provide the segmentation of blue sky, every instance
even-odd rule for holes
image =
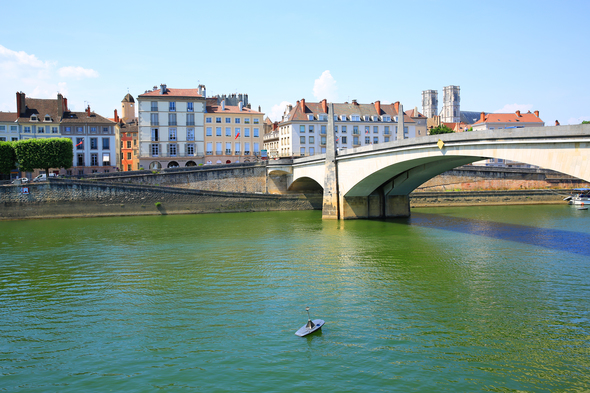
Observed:
[[[135,97],[162,82],[173,88],[195,88],[200,84],[206,85],[208,94],[248,93],[251,105],[277,120],[285,103],[293,103],[302,98],[314,102],[325,98],[337,103],[357,99],[361,103],[401,101],[405,109],[417,107],[421,111],[421,91],[429,89],[438,90],[440,111],[444,85],[461,86],[461,110],[511,113],[516,109],[537,111],[548,126],[557,119],[562,124],[577,124],[590,118],[590,1],[366,1],[255,1],[127,2],[103,1],[99,3],[63,1],[56,4],[29,0],[26,9],[16,1],[0,0],[3,18],[0,24],[0,111],[16,111],[15,92],[21,91],[34,98],[54,98],[58,91],[67,96],[71,110],[83,110],[86,102],[100,115],[111,117],[128,91]]]

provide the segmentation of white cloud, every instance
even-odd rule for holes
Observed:
[[[496,113],[513,113],[517,111],[515,110],[519,110],[522,112],[526,112],[530,110],[532,110],[533,106],[532,104],[518,104],[514,103],[516,104],[507,104],[502,108],[495,111],[493,112]]]
[[[57,71],[61,77],[68,78],[82,79],[83,78],[95,78],[99,76],[98,72],[92,69],[86,69],[82,67],[78,66],[79,67],[71,66],[62,67]]]
[[[329,70],[325,70],[321,75],[314,83],[313,92],[314,97],[319,101],[326,98],[329,102],[337,101],[338,98],[336,82],[332,76]]]
[[[267,114],[271,121],[280,121],[287,105],[293,105],[293,104],[287,101],[283,101],[279,104],[273,105],[271,109],[270,113]]]
[[[582,117],[575,118],[571,118],[569,119],[567,124],[572,125],[580,124],[584,121],[590,121],[590,116],[580,116]]]

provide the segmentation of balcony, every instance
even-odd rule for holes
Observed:
[[[244,151],[244,155],[250,155],[250,151]]]
[[[207,150],[206,155],[213,155],[213,151],[208,151]]]
[[[234,153],[234,155],[240,155],[241,152],[238,150],[237,149]]]
[[[223,152],[221,151],[216,151],[216,155],[222,155]]]
[[[231,155],[231,149],[226,149],[225,152],[226,155]]]

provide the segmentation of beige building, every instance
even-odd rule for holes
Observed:
[[[225,105],[225,99],[219,104],[214,101],[209,101],[204,115],[205,123],[205,147],[204,164],[211,164],[249,162],[256,161],[261,155],[261,149],[263,145],[263,112],[252,110],[240,101],[237,106]]]

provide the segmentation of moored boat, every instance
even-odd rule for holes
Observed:
[[[576,188],[578,189],[574,189],[572,195],[565,198],[563,199],[567,200],[569,204],[577,205],[581,205],[590,204],[590,188]]]

